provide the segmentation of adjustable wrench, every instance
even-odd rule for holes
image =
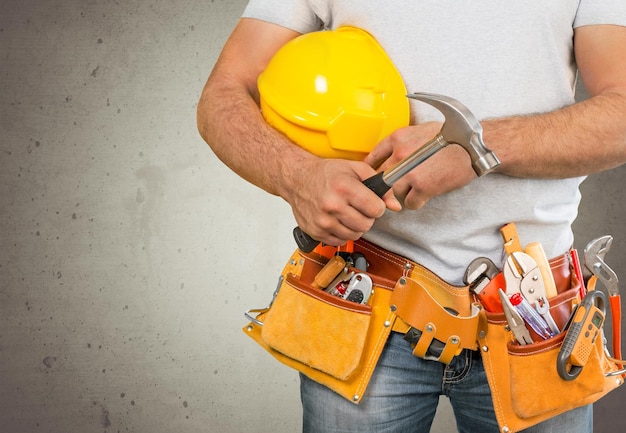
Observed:
[[[611,235],[606,235],[590,242],[584,249],[584,257],[585,267],[594,274],[597,278],[605,287],[609,295],[609,300],[611,311],[613,335],[613,354],[615,358],[621,359],[621,299],[618,284],[618,278],[616,274],[604,261],[604,257],[609,250],[613,239]]]
[[[535,310],[545,319],[551,331],[556,335],[560,333],[560,330],[558,326],[551,315],[549,310],[550,306],[548,298],[544,298],[541,300],[536,300],[534,306]]]
[[[505,287],[505,284],[503,275],[493,261],[485,257],[478,257],[471,262],[466,271],[464,277],[464,283],[469,286],[472,291],[486,310],[490,312],[503,312],[498,292],[498,289]]]
[[[493,261],[485,257],[478,257],[471,262],[466,271],[464,277],[464,283],[468,285],[473,289],[480,286],[484,286],[485,280],[491,281],[500,271]]]

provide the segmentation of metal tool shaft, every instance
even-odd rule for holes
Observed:
[[[482,138],[482,127],[470,110],[458,101],[447,96],[425,93],[413,93],[406,96],[409,98],[418,100],[431,105],[444,115],[445,120],[441,129],[437,136],[395,165],[390,169],[373,176],[363,181],[364,185],[381,197],[403,176],[452,142],[462,147],[468,154],[472,163],[472,167],[478,176],[482,176],[494,170],[500,163],[495,154],[484,145]],[[310,252],[320,243],[296,226],[293,232],[294,237],[300,249],[305,252]]]
[[[449,144],[441,135],[437,135],[437,136],[415,151],[408,157],[402,160],[392,167],[384,172],[383,177],[384,182],[388,185],[391,186],[402,177]]]

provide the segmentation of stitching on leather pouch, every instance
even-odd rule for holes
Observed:
[[[559,347],[562,345],[563,339],[559,338],[552,344],[548,346],[542,347],[536,350],[520,352],[514,352],[507,349],[507,352],[512,356],[519,356],[521,357],[534,355],[547,352]]]
[[[326,263],[309,256],[300,256],[302,257],[306,260],[307,260],[316,264],[323,267],[325,264]]]
[[[500,402],[501,398],[499,391],[497,387],[490,384],[490,388],[492,395],[492,402],[494,406],[494,411],[498,414],[497,418],[502,420],[504,425],[506,422],[506,416],[503,406]],[[489,373],[486,372],[488,376],[493,380],[495,380],[495,371],[491,356],[488,354],[483,354],[483,363],[486,357],[489,364]]]
[[[377,256],[386,261],[401,268],[402,268],[404,263],[399,257],[388,252],[375,247],[371,246],[371,244],[361,244],[360,246],[362,249],[372,253]]]
[[[394,286],[390,286],[378,283],[377,281],[374,285],[374,290],[377,287],[389,290],[392,290],[396,287]]]
[[[430,282],[434,283],[438,288],[443,290],[455,297],[464,298],[468,295],[466,292],[461,289],[465,288],[460,286],[458,290],[450,290],[448,286],[439,280],[420,270],[417,274],[424,279],[428,280]]]
[[[361,395],[369,383],[372,374],[377,364],[380,354],[375,357],[370,357],[367,362],[365,369],[365,373],[362,378],[359,384],[357,391],[360,397],[359,401],[361,401],[363,396]],[[391,325],[386,331],[379,335],[375,345],[373,353],[379,353],[380,350],[382,352],[381,345],[386,342],[390,333]],[[390,311],[384,321],[390,321],[394,317],[395,313],[391,312]]]

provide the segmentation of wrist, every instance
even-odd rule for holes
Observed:
[[[316,171],[315,166],[319,161],[320,158],[294,145],[285,154],[281,159],[277,175],[275,179],[275,187],[276,193],[291,205],[294,206],[299,199],[303,192],[303,183]]]
[[[504,174],[509,173],[509,167],[513,164],[509,149],[516,148],[514,134],[511,133],[515,128],[511,119],[492,119],[481,122],[483,129],[483,141],[486,147],[492,151],[500,161],[500,165],[493,172]]]

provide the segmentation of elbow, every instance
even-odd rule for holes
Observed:
[[[207,141],[206,131],[207,127],[205,116],[203,115],[204,111],[204,104],[203,97],[201,97],[197,104],[196,115],[196,126],[200,136],[206,141]]]
[[[200,136],[206,143],[210,145],[210,113],[209,109],[210,105],[210,91],[209,82],[207,82],[203,89],[200,97],[197,104],[196,111],[196,125],[198,132]]]

